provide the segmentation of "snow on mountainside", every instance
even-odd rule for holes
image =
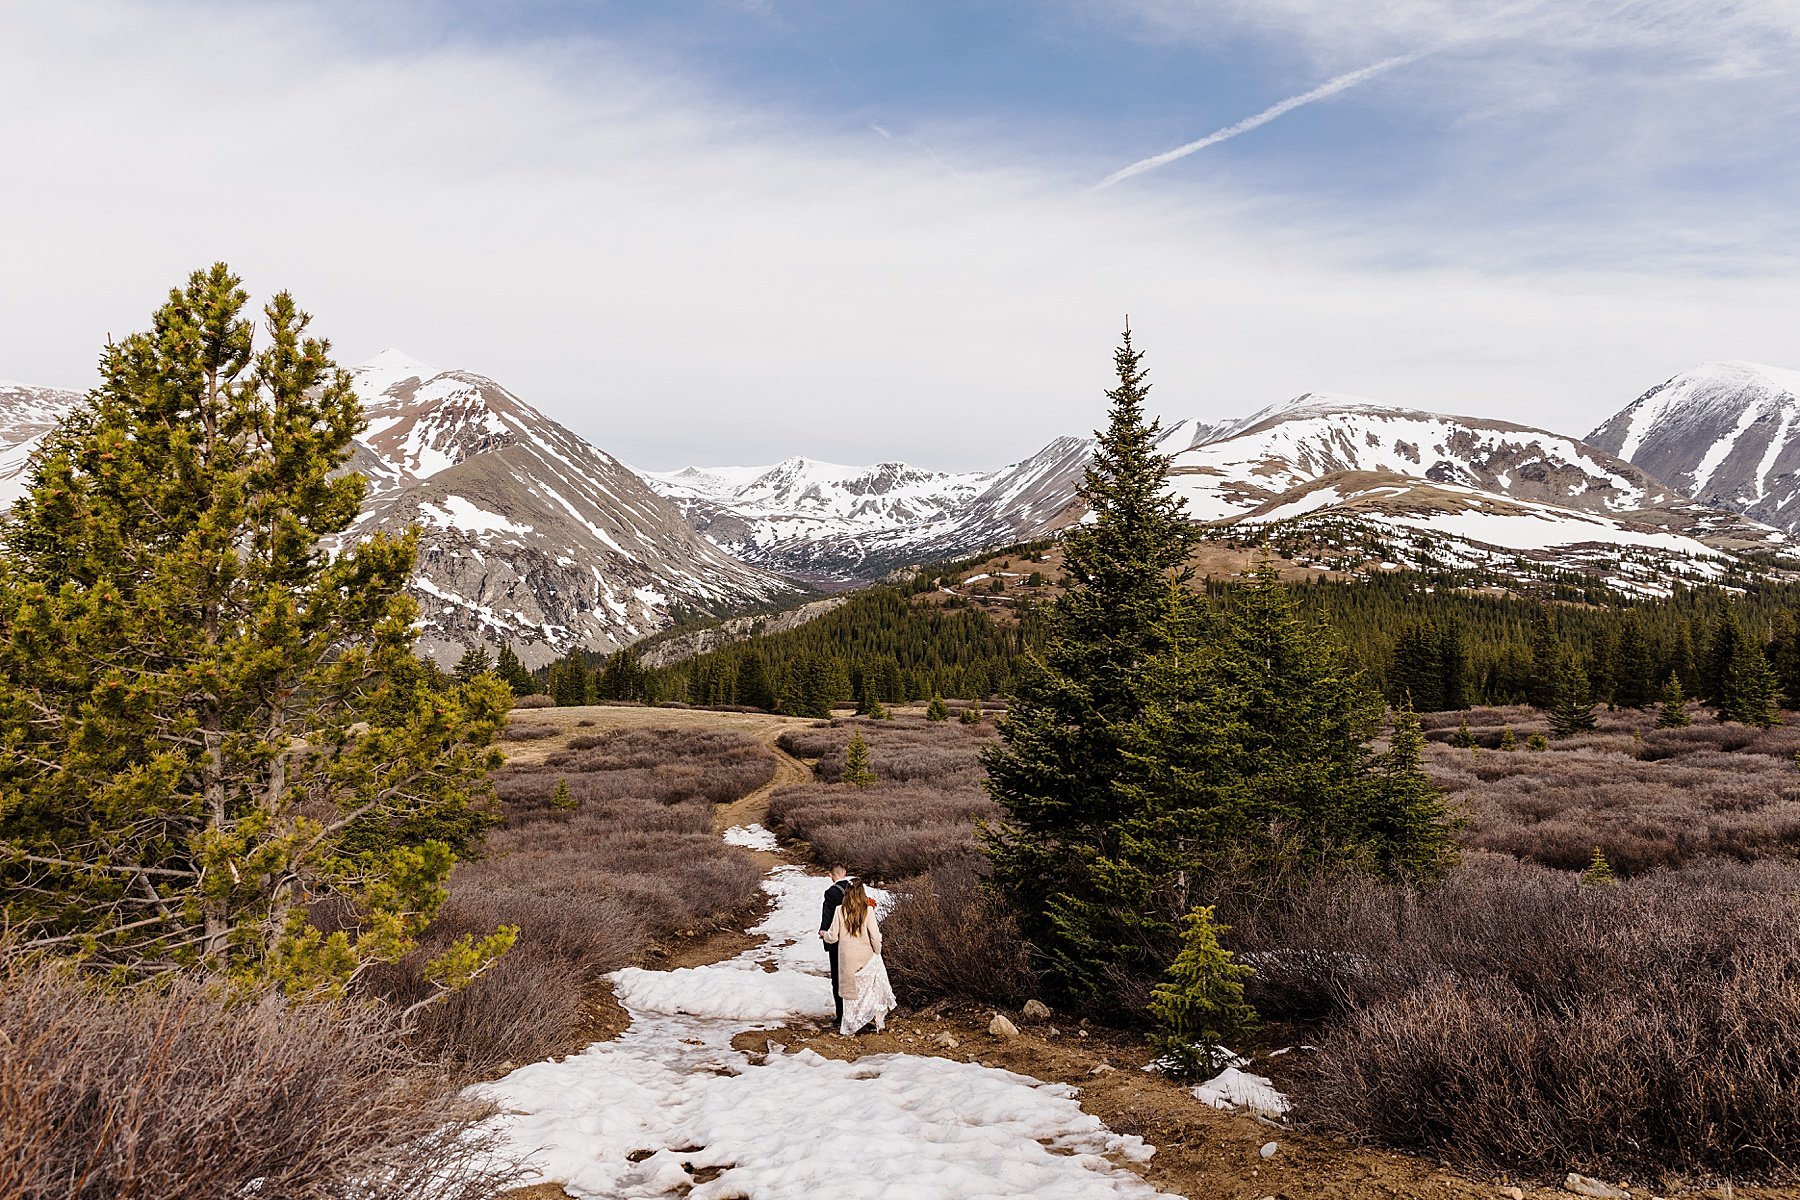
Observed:
[[[877,578],[895,567],[1045,534],[1075,519],[1074,486],[1087,462],[1089,442],[1063,437],[1023,462],[988,473],[944,473],[893,462],[851,468],[798,457],[764,468],[712,467],[643,475],[648,484],[680,508],[692,524],[714,542],[744,561],[817,581],[842,582]]]
[[[1800,532],[1800,372],[1744,362],[1705,363],[1652,388],[1589,435],[1589,442],[1654,473],[1704,503],[1732,509],[1791,532]]]
[[[390,350],[352,373],[369,419],[361,444],[376,468],[369,501],[350,537],[419,526],[422,536],[414,590],[420,601],[424,649],[442,659],[473,642],[509,642],[528,663],[540,663],[573,647],[609,651],[668,626],[675,605],[715,614],[792,595],[794,587],[730,557],[694,531],[677,510],[643,484],[633,471],[536,410],[492,380],[466,371],[434,371]]]
[[[45,434],[83,398],[80,393],[60,389],[40,387],[0,379],[0,508],[8,507],[24,493],[25,469]]]

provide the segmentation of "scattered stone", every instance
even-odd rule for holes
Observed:
[[[1026,1002],[1021,1011],[1022,1017],[1028,1021],[1049,1020],[1052,1011],[1038,999],[1033,998]]]
[[[1271,1141],[1262,1145],[1259,1152],[1261,1157],[1265,1160],[1272,1159],[1276,1154],[1278,1150],[1278,1142]]]
[[[1597,1179],[1570,1171],[1564,1180],[1563,1188],[1567,1191],[1597,1200],[1630,1200],[1630,1192],[1624,1189],[1615,1187]]]
[[[1078,1037],[1086,1039],[1089,1036],[1088,1031],[1084,1029],[1078,1031]]]
[[[1103,1074],[1115,1072],[1118,1068],[1106,1063],[1101,1063],[1094,1067],[1089,1073],[1092,1076],[1098,1076]]]
[[[933,1040],[936,1044],[953,1049],[959,1047],[959,1042],[952,1034],[947,1031],[939,1031]]]
[[[1045,1031],[1045,1036],[1053,1038],[1060,1036],[1060,1030],[1054,1026],[1048,1026]]]
[[[992,1035],[1010,1038],[1019,1036],[1019,1031],[1012,1021],[1002,1014],[996,1013],[987,1031]]]
[[[1505,1189],[1505,1195],[1511,1200],[1524,1200],[1525,1194],[1522,1188],[1516,1186],[1512,1186]]]

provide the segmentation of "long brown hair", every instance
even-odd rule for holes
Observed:
[[[873,906],[862,883],[857,880],[851,880],[846,888],[842,902],[842,908],[844,927],[850,936],[859,936],[863,930],[867,917]]]

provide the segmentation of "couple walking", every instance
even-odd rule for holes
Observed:
[[[897,1005],[881,955],[882,939],[874,902],[861,882],[850,877],[842,864],[831,866],[831,885],[825,892],[819,928],[830,963],[839,1033],[854,1037],[871,1023],[878,1032],[885,1027],[885,1018]]]

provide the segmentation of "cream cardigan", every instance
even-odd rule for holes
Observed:
[[[824,941],[838,946],[839,994],[849,1000],[857,995],[856,974],[882,949],[882,937],[874,909],[872,904],[860,934],[850,935],[845,926],[841,904],[834,914],[831,926],[824,934]]]

